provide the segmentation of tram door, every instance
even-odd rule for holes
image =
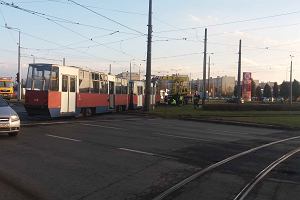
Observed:
[[[109,85],[109,109],[115,109],[115,94],[114,96],[115,92],[115,88],[114,86],[115,86],[114,82],[111,82],[110,80]]]
[[[62,75],[62,87],[61,106],[61,113],[75,113],[76,109],[76,76],[66,75]]]
[[[138,91],[138,97],[137,95],[138,99],[137,106],[139,107],[143,107],[143,97],[144,99],[143,94],[143,88],[144,90],[143,86],[137,86],[137,91],[138,89],[137,93]]]

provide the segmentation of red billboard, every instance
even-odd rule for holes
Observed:
[[[251,101],[251,85],[252,81],[251,76],[251,72],[244,72],[243,75],[243,81],[242,92],[242,96],[245,101]]]

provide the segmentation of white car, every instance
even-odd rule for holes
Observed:
[[[16,136],[19,134],[20,130],[20,120],[18,115],[17,114],[1,96],[0,98],[0,133],[5,133],[9,135],[10,136]]]

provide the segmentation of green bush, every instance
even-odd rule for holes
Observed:
[[[275,104],[207,104],[203,106],[204,111],[205,110],[216,111],[300,111],[300,105],[296,105],[280,104],[281,105]]]

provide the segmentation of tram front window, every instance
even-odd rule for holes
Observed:
[[[57,91],[58,89],[58,69],[57,67],[53,67],[50,65],[30,65],[28,70],[28,74],[26,87],[27,89],[43,91],[51,90],[51,84],[53,89],[53,90]]]

